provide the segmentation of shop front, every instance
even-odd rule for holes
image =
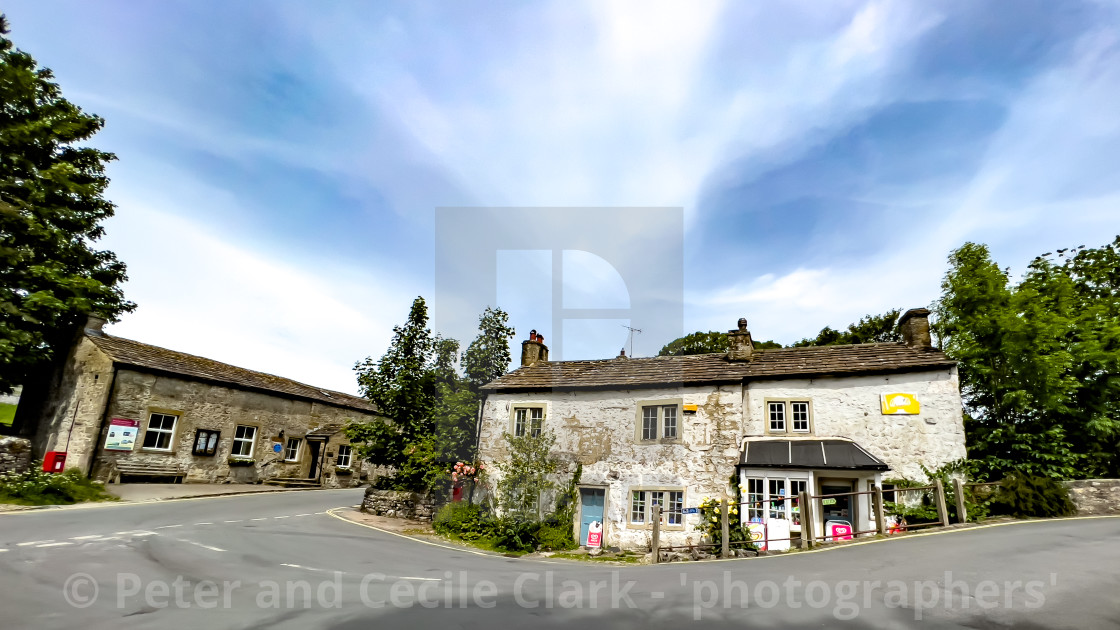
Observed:
[[[839,540],[852,537],[853,532],[872,530],[876,527],[869,494],[848,494],[867,491],[881,483],[881,476],[888,466],[854,442],[843,440],[785,440],[759,439],[745,441],[739,466],[740,486],[743,504],[739,512],[741,521],[749,527],[760,545],[772,550],[788,549],[803,533],[799,494],[804,491],[813,496],[814,534],[818,540]]]

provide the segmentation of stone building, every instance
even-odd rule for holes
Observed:
[[[33,449],[36,459],[51,451],[66,452],[66,468],[77,467],[95,479],[106,481],[270,482],[294,485],[341,487],[359,485],[365,475],[342,430],[349,421],[385,421],[369,400],[102,333],[103,320],[91,317],[45,394],[36,401]]]
[[[649,544],[651,504],[663,507],[662,544],[698,543],[697,516],[688,512],[706,497],[722,497],[733,477],[738,479],[743,501],[765,501],[763,505],[743,506],[741,521],[781,521],[795,536],[801,521],[792,501],[783,500],[805,490],[814,495],[862,491],[889,478],[923,478],[922,466],[933,468],[966,455],[960,394],[955,363],[930,344],[927,309],[911,309],[899,319],[905,342],[755,350],[744,319],[729,335],[730,349],[726,354],[549,362],[545,345],[534,335],[522,345],[522,366],[488,384],[480,430],[480,458],[500,477],[500,463],[507,455],[503,435],[550,430],[556,435],[555,456],[583,466],[576,522],[581,543],[585,542],[590,521],[604,524],[604,544],[638,548]],[[846,521],[859,531],[873,528],[867,495],[823,501],[816,508],[821,520]]]

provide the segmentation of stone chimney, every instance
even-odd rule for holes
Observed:
[[[524,367],[533,365],[540,362],[548,362],[548,347],[544,345],[544,340],[543,336],[537,334],[536,329],[530,331],[529,339],[522,342],[522,351],[521,366]]]
[[[929,320],[929,310],[925,308],[915,308],[907,311],[900,317],[898,326],[905,344],[915,348],[932,348]]]
[[[90,314],[84,327],[84,333],[93,336],[103,336],[102,328],[107,320],[98,316]]]
[[[620,353],[617,358],[622,359],[626,359],[627,357],[625,348],[620,349]]]
[[[753,344],[750,333],[747,329],[747,320],[741,317],[738,321],[738,329],[729,331],[728,334],[729,347],[727,357],[731,360],[749,360],[753,352]]]

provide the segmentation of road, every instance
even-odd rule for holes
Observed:
[[[780,557],[650,566],[607,566],[577,562],[516,559],[419,542],[353,524],[326,513],[330,509],[358,504],[361,490],[280,493],[0,514],[0,628],[113,628],[283,628],[349,630],[376,628],[562,628],[677,628],[684,627],[831,628],[1120,628],[1120,518],[1035,522],[913,537]]]

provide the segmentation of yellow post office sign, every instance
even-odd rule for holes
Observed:
[[[881,395],[881,405],[882,413],[886,415],[916,415],[920,413],[920,404],[917,398],[913,394],[903,393],[887,393]]]

